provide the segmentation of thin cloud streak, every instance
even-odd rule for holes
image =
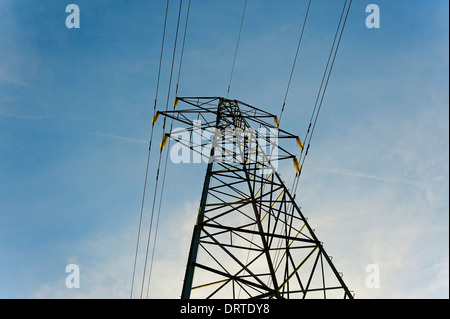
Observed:
[[[25,88],[29,88],[32,86],[24,81],[14,77],[12,77],[6,73],[2,67],[0,67],[0,82],[11,84]]]
[[[130,137],[122,136],[111,134],[99,132],[88,132],[91,134],[103,137],[107,137],[113,139],[129,142],[136,143],[147,143],[147,141],[140,139]]]
[[[38,120],[47,119],[51,117],[49,116],[33,116],[18,114],[10,113],[0,112],[0,117],[4,117],[13,118],[21,120]]]
[[[371,179],[383,182],[390,183],[395,183],[412,185],[418,187],[424,186],[424,183],[422,183],[414,181],[404,180],[392,178],[381,177],[367,174],[365,173],[354,171],[342,170],[338,170],[318,168],[310,168],[313,170],[339,175],[352,177],[356,178],[360,178]]]

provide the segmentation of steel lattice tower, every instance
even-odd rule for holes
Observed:
[[[164,148],[167,139],[171,138],[200,156],[209,158],[196,223],[194,227],[181,298],[223,298],[227,299],[250,298],[353,298],[339,273],[276,170],[274,161],[293,160],[298,174],[301,169],[295,156],[280,146],[282,141],[289,139],[296,140],[299,146],[304,147],[298,137],[280,129],[278,120],[276,116],[242,102],[218,97],[198,97],[180,98],[175,99],[174,111],[158,112],[154,122],[160,114],[183,124],[186,128],[181,132],[172,132],[165,135],[160,146]],[[189,139],[179,137],[183,132],[189,134]],[[277,133],[277,146],[273,140],[273,132]]]

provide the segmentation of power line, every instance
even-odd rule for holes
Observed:
[[[180,4],[179,9],[177,23],[175,36],[173,53],[172,56],[171,68],[169,80],[168,91],[166,102],[166,111],[168,110],[168,106],[170,97],[172,81],[174,64],[175,60],[176,51],[178,38],[179,26],[181,13],[182,5],[183,0],[180,0]],[[164,125],[163,130],[165,129],[165,125]],[[164,123],[165,124],[165,120]]]
[[[187,32],[188,23],[190,11],[191,0],[189,0],[187,9],[186,20],[185,24],[183,40],[179,67],[177,81],[175,96],[178,96],[178,91],[180,79],[180,77],[182,66],[184,52],[186,36]]]
[[[315,104],[306,135],[304,140],[307,145],[306,150],[303,156],[304,149],[303,147],[299,157],[300,167],[301,169],[303,167],[305,159],[308,153],[311,141],[317,122],[318,117],[321,109],[326,91],[335,61],[347,20],[351,6],[352,0],[349,1],[349,5],[347,6],[347,0],[346,0],[343,7],[330,52],[325,70],[323,75],[322,80],[316,100]],[[298,186],[299,178],[301,174],[302,170],[296,174],[293,186],[293,193],[295,194]],[[307,139],[309,141],[306,143]],[[347,8],[347,12],[345,9]]]
[[[234,71],[237,54],[240,41],[241,34],[242,32],[242,28],[244,20],[247,4],[247,0],[246,0],[244,6],[241,22],[236,47],[234,55],[233,63],[232,64],[232,68],[230,76],[229,83],[227,91],[227,98],[228,98],[230,90],[232,79]]]
[[[145,177],[143,193],[140,214],[138,230],[136,247],[135,254],[133,270],[131,288],[130,295],[130,299],[132,298],[134,285],[135,276],[139,243],[140,235],[142,224],[143,210],[144,206],[149,166],[151,150],[154,128],[155,121],[153,119],[152,123],[151,134],[149,143],[149,147],[147,160]],[[157,81],[154,105],[154,111],[153,118],[155,118],[157,101],[159,89],[160,78],[164,47],[167,19],[169,3],[169,0],[167,0],[165,12],[165,15],[163,31],[161,49]]]
[[[298,56],[298,55],[302,40],[305,27],[308,17],[311,4],[311,0],[309,0],[309,1],[308,5],[303,24],[300,35],[298,44],[291,71],[288,83],[283,102],[281,112],[279,118],[280,122],[284,111],[287,98],[293,74]]]
[[[164,166],[163,171],[162,183],[161,187],[157,217],[154,238],[153,243],[152,254],[150,264],[149,275],[147,287],[147,293],[146,297],[148,298],[148,294],[150,289],[150,284],[152,271],[153,267],[154,255],[156,248],[156,243],[158,231],[161,210],[166,178],[167,169],[169,154],[169,152],[167,152]],[[175,96],[177,96],[177,93],[179,85],[180,77],[182,66],[184,49],[188,23],[190,10],[190,4],[191,0],[189,0],[187,10],[185,26],[181,53],[176,88]],[[170,127],[169,132],[172,132],[173,126],[173,120],[172,118]],[[169,138],[167,149],[170,149],[171,140]],[[181,5],[182,1],[180,4],[180,13],[181,11]],[[176,106],[174,103],[174,108]]]
[[[154,216],[154,212],[159,181],[160,168],[161,162],[162,152],[164,147],[160,147],[160,153],[158,163],[153,201],[152,208],[150,225],[148,234],[146,252],[145,256],[144,269],[142,281],[141,292],[141,297],[142,299],[146,273],[148,259],[148,255],[150,246],[151,235]],[[173,52],[172,57],[171,67],[166,105],[166,111],[168,110],[168,106],[170,95],[173,74],[173,70],[175,59],[177,44],[179,27],[182,5],[182,0],[180,0],[180,4],[179,9],[176,29]],[[166,118],[164,118],[163,131],[163,136],[165,136],[165,130]]]
[[[157,191],[158,189],[159,173],[162,154],[162,147],[160,150],[160,154],[158,162],[158,167],[156,175],[155,188],[154,192],[152,208],[151,217],[148,235],[147,240],[147,244],[145,258],[143,275],[141,287],[140,298],[142,299],[143,295],[144,283],[145,283],[146,273],[150,243],[153,221],[154,214],[154,210],[156,199]]]
[[[168,160],[169,156],[169,152],[167,150],[166,154],[165,165],[164,165],[162,182],[159,201],[159,205],[157,214],[155,230],[153,242],[152,254],[151,257],[149,269],[149,274],[147,286],[147,291],[146,298],[148,298],[148,295],[150,288],[151,277],[153,268],[154,254],[155,253],[157,236],[158,232],[160,215],[165,183],[167,168]],[[170,149],[170,139],[169,139],[167,148]],[[173,119],[172,118],[171,131],[172,129],[173,123]]]

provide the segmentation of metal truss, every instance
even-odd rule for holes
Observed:
[[[169,137],[193,151],[207,162],[207,167],[196,224],[194,228],[181,297],[185,299],[192,298],[354,298],[335,267],[277,171],[274,162],[292,159],[298,174],[300,169],[296,157],[281,146],[283,139],[296,140],[299,147],[304,147],[298,137],[280,129],[276,116],[242,102],[218,97],[198,97],[182,98],[175,99],[174,111],[158,112],[154,122],[160,114],[186,125],[183,131],[169,132],[163,139],[162,148]],[[184,138],[179,137],[184,133]]]

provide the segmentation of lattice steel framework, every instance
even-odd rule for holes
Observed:
[[[198,97],[180,98],[175,99],[174,111],[158,112],[155,121],[160,114],[184,124],[185,129],[169,133],[164,136],[161,147],[171,138],[203,158],[207,158],[207,167],[196,224],[193,232],[181,298],[343,298],[353,298],[350,292],[320,242],[275,168],[277,161],[292,159],[298,174],[300,168],[296,157],[281,146],[287,139],[296,140],[299,147],[304,147],[298,137],[280,129],[276,116],[242,102],[218,97]]]

